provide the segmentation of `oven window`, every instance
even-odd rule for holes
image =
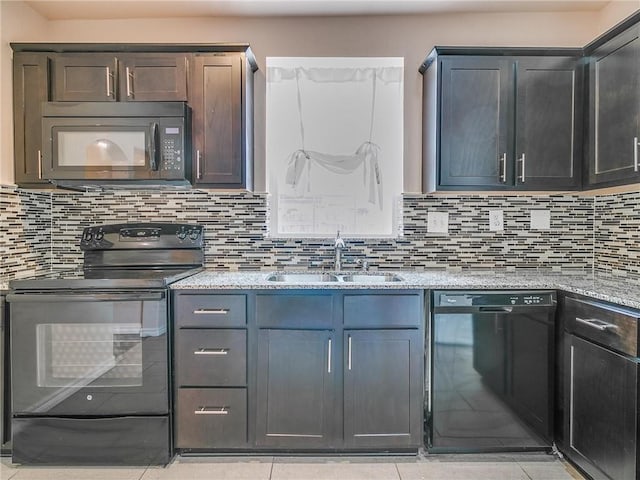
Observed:
[[[67,167],[81,166],[98,167],[143,167],[146,163],[146,136],[144,131],[113,131],[109,130],[91,131],[75,131],[60,130],[56,131],[58,150],[57,160],[58,166]]]
[[[72,324],[41,324],[36,326],[37,338],[37,383],[39,387],[60,387],[71,386],[79,388],[89,385],[97,387],[141,386],[143,381],[141,328],[139,323],[122,323],[108,324],[74,323]]]

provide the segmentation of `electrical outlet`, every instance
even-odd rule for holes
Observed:
[[[530,230],[550,230],[550,210],[530,210]]]
[[[441,212],[427,211],[427,229],[428,233],[448,233],[448,216],[449,216],[447,212]]]
[[[489,229],[492,231],[504,231],[504,225],[503,210],[489,210]]]

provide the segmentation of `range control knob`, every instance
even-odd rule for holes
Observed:
[[[176,236],[181,240],[187,239],[186,238],[188,234],[186,230],[185,230],[183,226],[181,229],[176,232]]]
[[[95,235],[96,242],[97,241],[101,241],[104,237],[104,232],[101,230],[99,230]]]
[[[89,242],[93,239],[93,231],[89,229],[88,229],[84,231],[83,239],[84,241]]]
[[[195,241],[200,237],[200,233],[199,230],[195,229],[190,231],[189,238],[194,241]]]

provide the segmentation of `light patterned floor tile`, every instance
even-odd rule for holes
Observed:
[[[11,457],[2,457],[0,460],[0,480],[9,480],[13,478],[17,472],[17,468],[14,467],[11,462]]]
[[[413,464],[405,463],[401,463],[397,464],[401,480],[530,480],[526,473],[517,463],[507,462],[437,462],[422,462]]]
[[[177,461],[170,465],[164,468],[160,467],[149,467],[143,476],[141,480],[269,480],[271,469],[271,462],[255,461],[222,461],[218,459],[208,459],[208,462],[194,461]]]
[[[564,462],[558,461],[552,463],[540,462],[519,462],[520,465],[532,480],[569,480],[582,479],[583,477],[570,465]]]
[[[16,473],[10,480],[140,480],[146,469],[145,467],[89,467],[41,467],[19,466]],[[2,480],[5,480],[3,476]]]
[[[400,480],[396,465],[393,463],[362,463],[358,462],[354,463],[346,461],[341,462],[337,460],[333,462],[311,463],[286,463],[274,462],[272,471],[271,480]]]

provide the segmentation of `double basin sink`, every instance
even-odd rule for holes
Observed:
[[[295,272],[297,273],[272,273],[265,279],[268,281],[288,283],[329,283],[344,282],[373,284],[404,281],[401,277],[392,273],[318,273]]]

